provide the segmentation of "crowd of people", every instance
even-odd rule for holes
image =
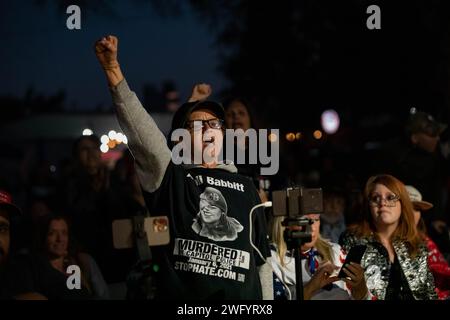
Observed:
[[[405,141],[397,141],[380,152],[380,159],[360,191],[357,183],[347,177],[332,178],[323,181],[323,214],[304,212],[301,217],[310,223],[310,238],[295,248],[286,236],[288,231],[305,230],[284,224],[282,217],[271,216],[271,190],[283,186],[279,178],[260,176],[260,164],[238,164],[218,160],[227,128],[247,130],[255,126],[252,120],[252,108],[245,98],[233,97],[222,104],[209,100],[213,88],[206,84],[196,84],[190,99],[178,109],[173,118],[171,132],[183,128],[190,133],[191,141],[168,141],[127,83],[117,58],[118,38],[109,35],[96,42],[95,52],[106,76],[120,125],[129,140],[129,147],[112,172],[102,163],[99,138],[94,135],[81,137],[73,143],[73,160],[60,181],[41,185],[41,193],[31,190],[28,207],[18,208],[8,190],[0,185],[0,299],[108,299],[139,298],[126,283],[137,274],[152,280],[140,282],[154,299],[195,299],[292,300],[296,299],[339,300],[421,300],[450,299],[450,268],[448,264],[450,250],[448,194],[448,161],[438,151],[439,137],[447,128],[429,115],[419,112],[411,115],[406,125]],[[112,221],[139,216],[168,216],[171,241],[167,245],[152,247],[152,260],[142,262],[136,249],[114,249]],[[186,142],[208,157],[200,163],[176,164],[171,160],[171,147]],[[364,248],[361,260],[345,263],[347,255],[355,247]],[[249,153],[249,141],[245,138],[236,140],[236,147]],[[136,269],[140,262],[158,267],[145,274]],[[302,272],[302,295],[296,291],[297,270]],[[301,253],[300,268],[296,268],[295,252]],[[202,144],[193,143],[200,136]],[[123,284],[118,291],[116,284]]]

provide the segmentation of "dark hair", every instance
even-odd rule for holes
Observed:
[[[91,293],[91,286],[86,277],[88,267],[86,261],[81,257],[80,252],[75,240],[71,234],[71,224],[70,219],[66,216],[54,214],[50,214],[41,218],[37,224],[37,228],[34,235],[35,240],[34,244],[36,253],[40,254],[48,258],[48,251],[46,245],[47,241],[47,237],[50,225],[53,221],[61,220],[65,222],[67,226],[68,231],[67,264],[75,264],[79,266],[81,270],[81,282],[84,287]]]
[[[71,234],[71,224],[70,219],[66,216],[55,214],[49,214],[38,219],[35,231],[34,232],[34,246],[36,251],[43,254],[47,253],[46,243],[47,239],[47,236],[51,223],[56,220],[63,220],[67,224],[68,230],[68,256],[74,256],[78,253],[78,249],[73,238]]]
[[[254,128],[255,123],[253,115],[253,108],[250,102],[247,98],[240,96],[233,96],[231,97],[227,97],[224,101],[224,108],[226,113],[228,109],[229,109],[233,102],[240,102],[245,108],[246,109],[249,116],[250,122],[250,127],[255,129],[257,128]]]

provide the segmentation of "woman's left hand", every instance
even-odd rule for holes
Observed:
[[[368,290],[364,274],[364,270],[361,265],[353,262],[349,263],[343,270],[347,276],[346,278],[342,279],[351,288],[352,296],[357,300],[361,300],[365,298],[368,294]]]

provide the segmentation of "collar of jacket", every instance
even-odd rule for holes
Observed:
[[[238,171],[236,167],[233,162],[228,162],[230,163],[220,163],[214,168],[212,169],[217,169],[226,171],[232,173],[237,173]],[[187,170],[195,168],[205,168],[201,165],[195,164],[185,164],[184,167]]]

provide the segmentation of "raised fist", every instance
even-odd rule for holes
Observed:
[[[100,63],[105,70],[111,69],[119,66],[117,59],[118,43],[118,38],[111,35],[109,35],[99,40],[95,43],[95,49],[96,55]]]
[[[195,85],[191,94],[191,96],[187,102],[191,102],[203,100],[207,99],[211,94],[212,90],[210,85],[205,83],[201,83]]]

